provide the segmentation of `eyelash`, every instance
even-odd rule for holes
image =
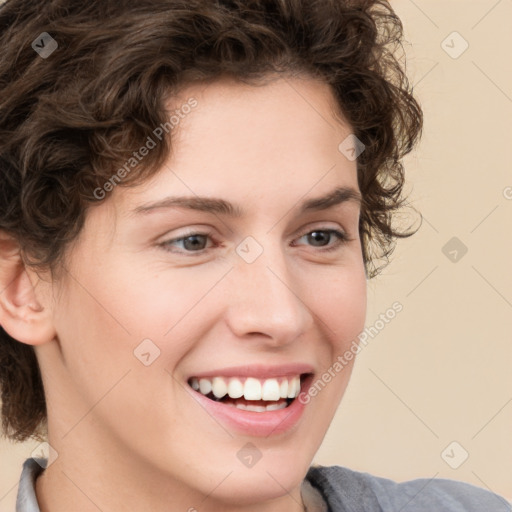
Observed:
[[[203,249],[196,251],[182,251],[184,250],[177,251],[170,249],[171,243],[183,241],[189,237],[198,236],[203,236],[210,237],[215,244],[215,240],[210,233],[196,232],[190,232],[178,238],[170,239],[158,244],[157,245],[167,252],[182,254],[193,257],[195,255],[199,256],[205,254],[214,247]],[[324,229],[319,228],[306,232],[299,237],[299,239],[316,232],[320,232],[334,234],[338,239],[336,243],[327,248],[320,247],[318,248],[320,252],[330,252],[340,248],[342,246],[351,240],[345,232],[329,228]]]

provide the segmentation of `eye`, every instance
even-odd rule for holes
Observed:
[[[207,247],[207,243],[208,239],[215,241],[211,233],[190,232],[181,237],[167,240],[157,245],[167,251],[184,254],[191,256],[200,255],[209,251],[213,247]],[[296,240],[304,238],[315,247],[319,248],[323,252],[331,251],[336,249],[350,240],[345,232],[333,229],[322,229],[320,228],[309,231]],[[334,243],[329,243],[334,239]],[[176,246],[178,250],[175,250]]]
[[[210,233],[191,232],[181,237],[168,240],[157,245],[161,246],[165,250],[172,252],[187,252],[202,253],[208,250],[205,246],[206,241],[212,237]],[[175,244],[181,244],[180,250],[175,251],[171,248],[176,246]]]
[[[340,246],[351,240],[344,232],[338,230],[332,229],[324,229],[320,228],[308,232],[300,237],[299,240],[302,238],[306,238],[310,242],[312,242],[314,247],[321,247],[328,246],[330,241],[332,240],[333,234],[336,238],[335,243],[329,247],[321,249],[323,251],[331,251],[336,249]]]

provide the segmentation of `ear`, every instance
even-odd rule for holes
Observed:
[[[38,300],[35,287],[39,287],[39,299],[43,298],[43,292],[49,285],[41,280],[35,273],[26,268],[22,258],[18,242],[4,231],[0,230],[0,325],[15,340],[31,345],[39,345],[51,340],[55,337],[56,333],[53,326],[50,304],[44,304]]]

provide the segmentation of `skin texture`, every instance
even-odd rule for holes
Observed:
[[[342,185],[358,189],[355,161],[348,160],[337,148],[351,129],[332,115],[334,100],[327,85],[309,78],[280,78],[258,87],[226,81],[187,88],[172,102],[179,106],[193,96],[198,103],[173,132],[173,154],[155,177],[132,189],[117,186],[103,203],[89,210],[83,231],[70,251],[64,280],[54,283],[28,269],[21,271],[3,300],[1,323],[15,339],[35,345],[47,396],[50,444],[60,455],[35,482],[41,512],[134,510],[141,511],[301,511],[300,486],[348,384],[353,360],[307,405],[299,422],[290,431],[265,437],[241,435],[211,416],[193,397],[186,379],[201,372],[238,365],[312,364],[318,377],[341,355],[364,328],[366,309],[366,280],[358,231],[359,205],[351,200],[327,210],[298,215],[298,206],[306,199],[322,196]],[[242,218],[183,209],[162,209],[141,215],[130,214],[135,207],[173,195],[219,197],[245,208]],[[351,239],[329,252],[306,235],[317,229],[344,230]],[[190,233],[210,233],[213,239],[199,240],[202,255],[174,241],[167,252],[159,243],[186,236]],[[249,265],[234,249],[249,235],[264,249],[261,255]],[[134,356],[135,348],[149,337],[161,354],[147,367]],[[243,466],[236,454],[248,442],[253,442],[263,457],[251,468]],[[337,237],[326,235],[325,246],[336,247]]]

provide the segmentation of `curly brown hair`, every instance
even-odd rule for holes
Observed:
[[[168,121],[165,102],[188,84],[227,77],[253,84],[271,75],[305,74],[330,84],[335,100],[356,136],[366,147],[357,160],[358,182],[363,198],[359,229],[366,272],[371,279],[384,267],[375,265],[380,258],[387,261],[397,237],[410,236],[414,231],[400,231],[390,223],[395,212],[406,203],[402,195],[404,176],[402,159],[416,144],[422,128],[422,112],[401,65],[403,34],[401,22],[386,0],[137,0],[90,0],[86,2],[9,0],[0,7],[0,162],[0,229],[18,241],[25,264],[50,270],[55,279],[64,264],[66,251],[82,230],[87,209],[103,200],[94,191],[111,179],[113,170],[124,164],[158,126]],[[10,440],[43,439],[47,432],[46,404],[42,380],[33,347],[12,339],[0,326],[0,375],[3,432]],[[125,187],[141,183],[157,171],[171,152],[171,138],[168,134],[120,184]],[[37,48],[54,49],[52,54],[38,55]],[[41,43],[43,31],[56,40]]]

